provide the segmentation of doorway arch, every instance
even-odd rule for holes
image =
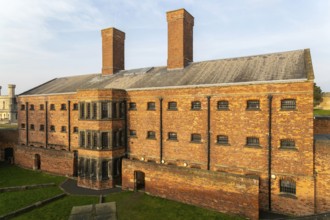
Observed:
[[[34,157],[34,170],[38,170],[41,169],[41,158],[39,154],[35,154]]]
[[[12,147],[7,147],[9,148],[5,148],[4,151],[4,157],[5,161],[12,164],[13,162],[14,155],[14,151]]]

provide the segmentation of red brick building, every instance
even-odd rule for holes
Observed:
[[[313,133],[313,86],[314,74],[309,49],[244,57],[198,62],[193,62],[193,34],[194,18],[184,9],[167,12],[168,30],[168,51],[167,66],[124,70],[124,47],[125,33],[113,28],[102,30],[102,48],[103,60],[102,73],[69,77],[57,78],[19,95],[19,143],[15,152],[15,162],[22,166],[78,177],[78,185],[95,189],[111,188],[120,183],[124,189],[142,189],[152,194],[225,212],[235,213],[257,219],[259,209],[294,215],[306,215],[329,210],[329,199],[322,197],[322,201],[316,196],[327,190],[323,183],[328,182],[326,172],[318,181],[316,173],[316,157]],[[323,154],[322,164],[328,157]],[[323,187],[317,190],[319,182]]]

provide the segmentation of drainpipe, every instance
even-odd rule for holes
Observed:
[[[69,99],[68,104],[68,150],[71,151],[71,108],[70,106],[71,102]]]
[[[49,130],[48,125],[48,101],[46,101],[45,106],[45,112],[46,110],[45,115],[45,130],[46,134],[45,147],[48,148],[48,128]]]
[[[268,95],[269,118],[268,129],[269,130],[268,135],[268,173],[268,199],[269,199],[268,203],[269,207],[268,208],[270,212],[272,210],[271,203],[271,172],[272,154],[272,101],[273,97],[272,95]]]
[[[207,96],[207,133],[208,137],[207,142],[207,170],[210,170],[210,151],[211,145],[210,147],[211,136],[210,129],[211,117],[210,106],[210,102],[211,96]]]
[[[159,98],[160,104],[160,163],[162,163],[163,157],[163,122],[162,118],[163,110],[162,106],[163,104],[163,98],[161,97]]]
[[[125,147],[125,154],[127,159],[128,157],[128,116],[127,105],[127,101],[125,98],[124,103],[124,117],[125,123],[124,121],[125,125],[124,124],[125,128],[124,137],[125,143],[124,141]]]
[[[29,126],[28,122],[29,124],[28,111],[29,113],[28,109],[29,105],[28,107],[29,103],[27,102],[25,103],[26,107],[25,112],[26,110],[25,114],[26,112],[26,146],[28,146],[29,142]]]

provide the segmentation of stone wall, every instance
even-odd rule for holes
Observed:
[[[148,162],[144,162],[124,159],[122,166],[122,188],[131,190],[135,189],[135,171],[140,171],[145,173],[145,191],[153,195],[194,205],[227,213],[235,214],[247,217],[251,219],[258,219],[259,213],[259,182],[257,178],[243,176],[203,170],[171,166],[162,165]]]
[[[40,155],[40,165],[39,169],[47,172],[61,175],[65,175],[72,176],[74,171],[74,156],[73,152],[70,152],[61,150],[47,149],[35,147],[17,145],[15,151],[15,164],[22,167],[32,169],[38,169],[36,162],[36,155]]]
[[[330,134],[330,117],[328,116],[316,116],[314,119],[314,134]]]

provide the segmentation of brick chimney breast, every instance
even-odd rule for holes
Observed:
[[[184,9],[177,9],[179,10],[171,11],[167,12],[168,32],[168,56],[167,65],[168,69],[182,69],[187,66],[191,62],[193,62],[193,35],[194,17],[190,14]]]
[[[125,33],[117,29],[113,28],[107,28],[109,29],[105,29],[101,30],[102,40],[102,75],[107,75],[114,74],[119,71],[125,69],[124,52]]]

